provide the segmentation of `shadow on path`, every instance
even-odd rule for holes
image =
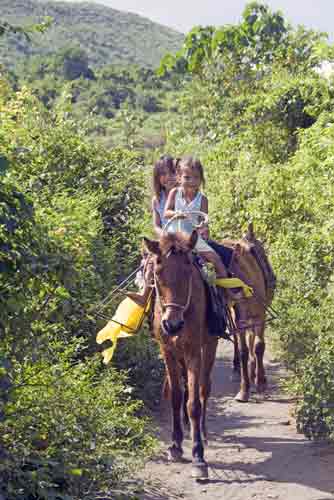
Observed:
[[[231,362],[225,358],[217,359],[213,374],[213,391],[208,410],[209,445],[206,451],[210,476],[206,488],[214,488],[210,494],[208,489],[207,498],[213,500],[225,497],[228,492],[225,488],[249,487],[255,489],[252,498],[283,498],[283,490],[287,500],[296,500],[300,498],[320,500],[328,500],[334,492],[334,448],[325,444],[310,442],[296,432],[289,410],[291,401],[280,394],[278,384],[279,380],[284,374],[278,364],[267,364],[267,373],[269,381],[268,395],[261,401],[254,394],[249,403],[240,404],[234,401],[234,396],[238,390],[238,383],[231,382]],[[159,466],[152,484],[147,484],[144,500],[163,500],[181,498],[192,498],[192,488],[188,464],[169,464],[163,452],[159,457],[148,465],[149,470],[155,465]],[[160,429],[159,436],[165,447],[169,444],[170,435],[169,402],[163,402],[160,414],[157,420]],[[278,492],[276,496],[261,496],[262,488],[276,488]],[[190,459],[190,444],[186,433],[185,446],[185,456]],[[305,487],[311,489],[305,497]],[[236,494],[234,500],[240,497]],[[182,491],[188,492],[186,496]]]

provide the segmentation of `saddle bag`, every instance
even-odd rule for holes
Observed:
[[[219,337],[226,339],[230,339],[229,335],[227,331],[227,320],[226,303],[224,299],[223,290],[209,285],[206,283],[207,296],[208,300],[207,314],[207,318],[209,335]]]

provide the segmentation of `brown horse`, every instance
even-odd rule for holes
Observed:
[[[185,401],[191,428],[192,448],[192,476],[198,479],[208,478],[208,467],[205,461],[203,442],[206,438],[206,409],[211,387],[211,372],[214,364],[218,339],[208,335],[206,318],[207,304],[205,285],[199,272],[192,260],[192,252],[197,240],[197,233],[193,232],[190,237],[179,234],[164,234],[159,242],[145,239],[146,248],[153,256],[153,269],[156,297],[154,309],[153,328],[155,337],[159,344],[165,365],[172,406],[172,442],[168,452],[172,461],[182,460],[183,452],[182,448],[183,434],[181,418],[183,395],[183,377],[186,381]]]
[[[266,378],[263,360],[265,349],[265,342],[264,338],[266,307],[270,305],[273,297],[273,288],[270,280],[274,277],[269,263],[265,256],[263,248],[259,246],[260,242],[255,239],[252,225],[250,225],[248,232],[242,240],[224,240],[222,244],[234,250],[233,256],[229,270],[233,275],[238,277],[253,288],[253,297],[246,299],[241,297],[234,305],[230,304],[236,325],[235,340],[234,370],[238,370],[239,361],[241,378],[240,389],[235,399],[241,402],[248,402],[250,392],[250,384],[254,382],[258,393],[263,393],[266,387]]]

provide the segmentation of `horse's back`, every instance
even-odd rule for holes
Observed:
[[[256,294],[264,299],[267,305],[271,300],[265,277],[264,271],[260,265],[253,251],[253,244],[243,239],[236,240],[228,239],[223,239],[222,244],[228,248],[232,249],[234,252],[231,265],[231,270],[239,277],[254,289]]]

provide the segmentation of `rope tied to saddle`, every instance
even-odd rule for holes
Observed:
[[[215,284],[220,287],[228,289],[235,288],[241,288],[246,298],[249,298],[253,296],[253,288],[247,284],[239,278],[235,277],[230,277],[232,278],[216,278],[215,280]]]

